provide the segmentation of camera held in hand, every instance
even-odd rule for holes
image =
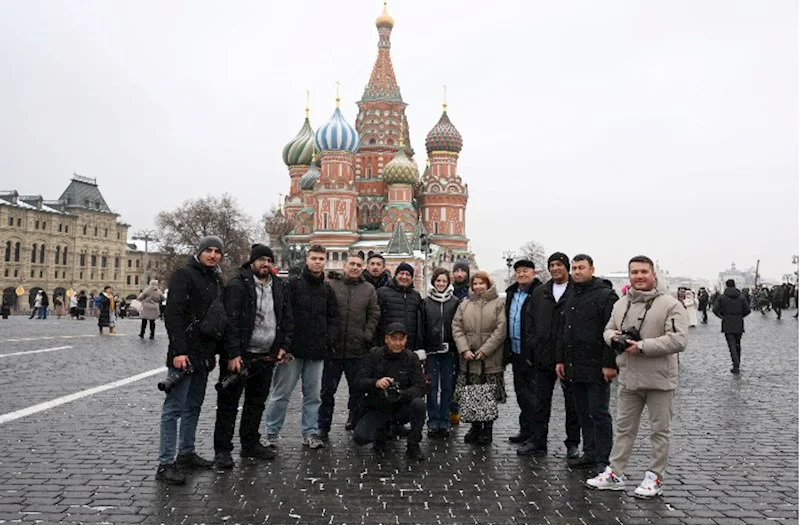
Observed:
[[[159,390],[168,393],[172,390],[183,380],[194,373],[194,368],[190,365],[185,369],[177,369],[170,372],[166,378],[157,385]]]
[[[400,385],[395,381],[393,380],[387,388],[383,390],[383,395],[386,401],[393,404],[400,402],[402,397],[401,392]]]
[[[631,326],[621,331],[621,333],[616,340],[612,340],[612,347],[618,355],[624,353],[629,346],[641,340],[641,335],[638,328]]]

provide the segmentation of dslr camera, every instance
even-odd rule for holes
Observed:
[[[185,370],[178,369],[173,371],[162,381],[158,383],[158,389],[166,394],[170,392],[173,389],[183,380],[194,373],[194,368],[190,364]]]
[[[624,353],[631,344],[641,340],[641,335],[639,329],[634,326],[630,326],[630,327],[623,329],[617,339],[612,341],[611,347],[614,349],[617,355]]]
[[[392,380],[391,384],[386,389],[382,391],[384,397],[386,401],[393,404],[398,403],[401,399],[401,390],[399,385],[396,381]]]

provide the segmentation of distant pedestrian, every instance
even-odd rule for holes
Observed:
[[[42,304],[42,300],[43,290],[39,289],[37,292],[31,304],[32,309],[31,310],[31,314],[29,319],[34,319],[38,314]]]
[[[77,304],[77,319],[81,320],[85,319],[87,308],[88,302],[88,298],[85,291],[81,291],[78,295]]]
[[[782,311],[785,306],[785,301],[786,299],[785,294],[786,292],[784,287],[780,285],[773,286],[771,299],[772,303],[772,308],[776,315],[778,320],[780,320],[782,315]]]
[[[11,310],[10,305],[5,294],[4,294],[2,298],[2,306],[0,306],[0,315],[2,315],[2,319],[8,319],[11,313]]]
[[[46,320],[48,315],[49,305],[49,298],[47,293],[42,290],[41,293],[41,305],[39,310],[38,319],[42,320]]]
[[[685,294],[683,299],[683,303],[686,309],[689,327],[697,327],[697,317],[698,305],[696,297],[694,293],[691,289],[687,288],[685,290]]]
[[[724,334],[728,345],[732,363],[731,374],[740,374],[741,354],[741,339],[744,332],[744,318],[751,313],[746,300],[740,291],[735,288],[735,281],[731,279],[726,282],[726,288],[723,294],[718,297],[713,308],[713,313],[722,320],[721,330]]]
[[[55,313],[58,320],[64,315],[65,311],[64,300],[64,296],[60,294],[56,294],[54,297],[54,301]]]
[[[705,287],[700,287],[698,294],[698,304],[699,310],[702,314],[702,323],[707,325],[708,319],[708,312],[710,298],[709,294]]]
[[[142,306],[140,311],[141,325],[139,336],[143,340],[146,328],[149,322],[150,335],[149,339],[154,339],[155,335],[155,321],[159,318],[160,310],[160,304],[163,297],[163,293],[158,286],[158,280],[151,280],[148,287],[141,292],[137,298],[141,303]]]
[[[114,334],[113,314],[115,309],[114,297],[112,293],[112,288],[109,284],[103,288],[103,292],[98,297],[99,302],[98,315],[98,320],[99,334],[103,336],[103,329],[107,327],[109,328],[109,334]]]

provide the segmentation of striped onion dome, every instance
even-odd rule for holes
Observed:
[[[283,150],[283,161],[287,166],[298,165],[307,165],[311,163],[314,144],[314,133],[311,127],[308,116],[307,116],[301,129],[298,133],[295,138],[286,145]]]
[[[315,137],[316,147],[318,151],[348,151],[354,154],[357,150],[359,145],[359,137],[357,132],[351,125],[347,123],[338,107],[337,107],[330,120],[316,131]]]
[[[463,141],[459,132],[451,122],[445,109],[439,121],[431,130],[428,134],[425,141],[427,152],[430,153],[434,151],[444,151],[458,153],[462,150]]]
[[[405,155],[404,149],[401,144],[401,147],[390,162],[383,168],[382,178],[386,184],[415,184],[418,180],[419,176],[419,172],[415,163]]]
[[[299,186],[301,190],[313,190],[315,183],[319,180],[320,176],[320,172],[315,162],[312,162],[309,168],[301,177],[299,181]]]

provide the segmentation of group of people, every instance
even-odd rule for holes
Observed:
[[[487,272],[471,273],[466,261],[458,261],[453,269],[435,268],[425,299],[414,287],[414,267],[402,262],[391,275],[381,255],[349,255],[342,274],[325,274],[326,252],[322,246],[310,246],[302,272],[286,281],[273,274],[273,250],[259,243],[229,282],[223,286],[219,266],[224,247],[219,237],[202,238],[195,257],[172,275],[165,319],[170,340],[167,361],[170,376],[178,380],[167,393],[162,410],[158,479],[173,484],[184,483],[188,469],[233,468],[233,435],[240,398],[244,397],[239,433],[242,457],[269,460],[276,456],[287,409],[297,382],[301,381],[302,405],[300,420],[303,447],[324,449],[335,417],[335,394],[344,374],[349,390],[345,426],[358,446],[371,443],[380,455],[397,436],[406,436],[406,455],[414,461],[426,459],[420,447],[426,420],[428,439],[445,439],[451,434],[451,411],[458,411],[468,385],[487,385],[494,403],[506,402],[504,371],[510,363],[520,415],[518,432],[510,438],[520,455],[547,455],[548,431],[554,385],[560,384],[565,398],[567,463],[591,470],[586,483],[590,488],[619,490],[625,487],[625,472],[645,405],[651,420],[653,449],[650,467],[634,494],[645,498],[660,494],[669,448],[672,401],[677,384],[677,354],[686,348],[688,325],[683,305],[659,286],[651,259],[640,255],[629,262],[631,290],[620,300],[608,281],[594,277],[593,259],[584,253],[571,259],[558,251],[547,260],[551,280],[540,282],[533,261],[519,260],[514,265],[515,282],[502,297]],[[214,439],[214,460],[204,459],[195,451],[195,430],[204,400],[208,375],[218,363],[220,369]],[[480,445],[493,441],[492,419],[473,420],[464,442]],[[617,375],[620,387],[615,437],[609,411],[610,383]]]

